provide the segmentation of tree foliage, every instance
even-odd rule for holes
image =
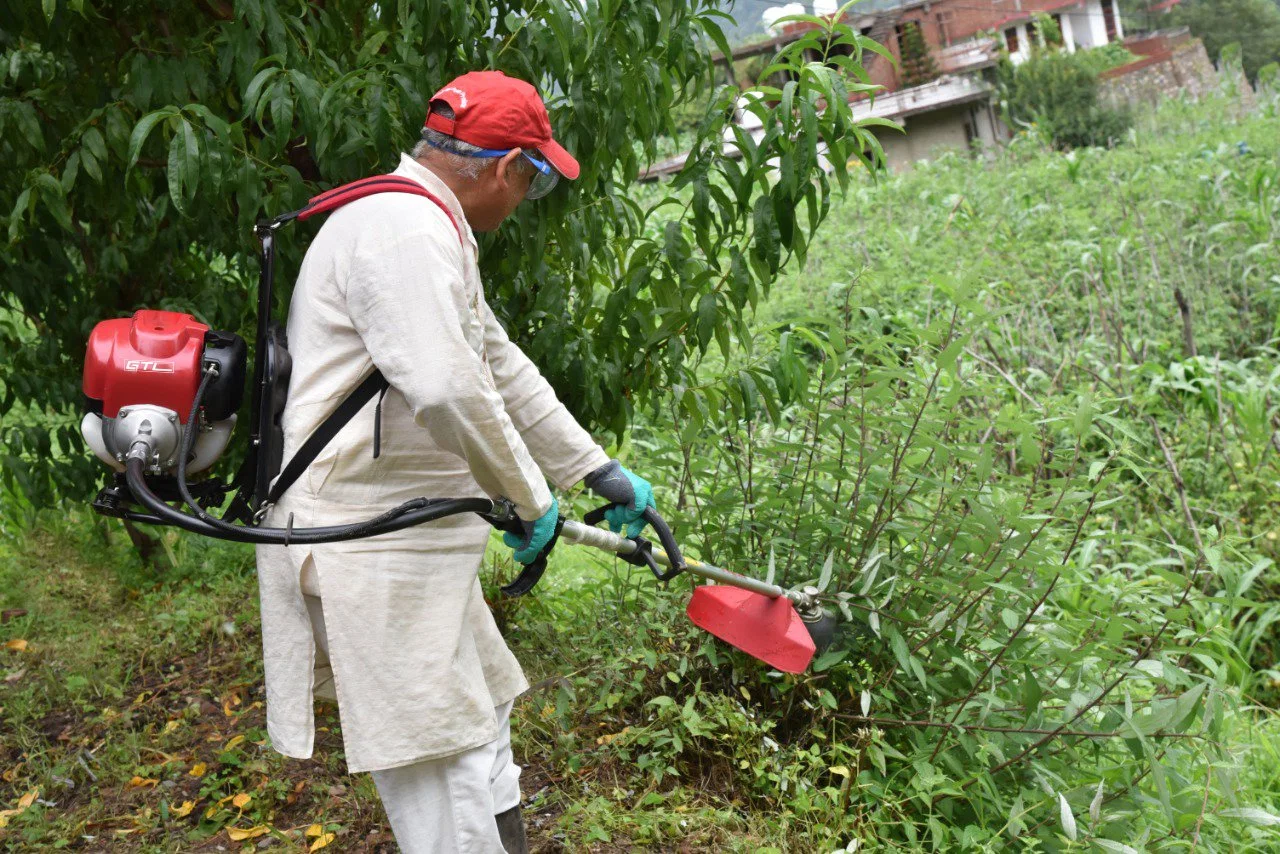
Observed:
[[[903,87],[910,87],[924,84],[938,77],[940,72],[932,53],[924,39],[919,23],[914,21],[903,23],[900,43],[901,65],[903,77]]]
[[[1240,44],[1240,56],[1245,73],[1250,80],[1256,80],[1261,67],[1280,60],[1280,8],[1274,0],[1187,0],[1174,8],[1174,20],[1177,25],[1189,27],[1193,35],[1201,39],[1210,57],[1216,62],[1220,59],[1223,48],[1232,43]]]
[[[1100,104],[1098,97],[1098,61],[1091,50],[1072,53],[1033,46],[1032,56],[1016,65],[1006,57],[997,68],[998,86],[1003,114],[1007,123],[1016,131],[1034,125],[1057,147],[1065,149],[1087,146],[1107,146],[1117,141],[1129,126],[1130,120],[1126,112]]]
[[[42,502],[62,490],[87,491],[94,469],[70,462],[83,456],[74,422],[85,337],[96,321],[148,306],[189,311],[218,328],[250,329],[256,276],[251,226],[258,217],[297,208],[316,191],[390,168],[414,139],[434,89],[466,69],[493,68],[533,81],[549,98],[555,134],[582,162],[581,179],[524,210],[482,245],[482,271],[491,301],[517,339],[584,423],[621,432],[635,408],[682,378],[686,358],[716,339],[724,348],[789,255],[801,254],[826,211],[832,186],[818,151],[825,151],[841,184],[851,157],[873,164],[877,145],[852,119],[845,95],[865,81],[859,58],[873,42],[823,21],[804,46],[850,45],[853,55],[837,57],[850,79],[790,50],[780,61],[796,80],[752,103],[764,126],[754,139],[735,128],[736,151],[722,146],[737,90],[718,89],[703,111],[688,168],[655,205],[641,206],[627,195],[678,107],[704,92],[711,78],[709,47],[727,50],[717,3],[547,0],[532,3],[401,0],[394,2],[259,0],[143,3],[46,0],[0,10],[0,196],[12,200],[1,257],[8,276],[0,335],[0,417],[6,417],[7,472]],[[282,282],[296,266],[310,232],[298,227],[282,241]],[[51,434],[43,421],[18,418],[23,412],[57,416],[64,424]],[[52,457],[62,459],[52,480],[33,471]]]

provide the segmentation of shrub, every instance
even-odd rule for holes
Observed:
[[[1097,77],[1100,70],[1098,59],[1088,51],[1073,53],[1035,51],[1030,58],[1016,66],[1006,58],[998,68],[998,85],[1004,119],[1015,131],[1035,124],[1056,148],[1065,149],[1090,146],[1110,147],[1121,138],[1131,124],[1129,113],[1099,104]],[[1103,59],[1110,62],[1116,58],[1106,54]]]

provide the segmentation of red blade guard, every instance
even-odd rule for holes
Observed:
[[[783,672],[800,674],[806,670],[815,652],[815,645],[793,604],[785,596],[774,599],[757,593],[725,585],[696,586],[686,614],[695,625],[729,644]]]

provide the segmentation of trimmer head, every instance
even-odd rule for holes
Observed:
[[[761,594],[726,585],[696,586],[686,614],[694,624],[718,638],[779,670],[790,673],[803,673],[815,654],[815,644],[801,617],[786,597],[771,598]]]

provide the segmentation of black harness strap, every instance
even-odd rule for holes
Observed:
[[[266,503],[273,504],[290,488],[325,447],[356,414],[372,399],[385,393],[390,383],[376,370],[350,393],[308,438],[290,460],[272,486],[266,498]],[[380,425],[375,423],[375,435],[380,434]]]
[[[426,198],[444,212],[463,241],[462,229],[448,206],[424,186],[407,177],[389,174],[374,176],[334,188],[314,197],[300,210],[279,215],[269,223],[261,223],[257,231],[262,242],[262,275],[260,283],[258,363],[255,367],[253,420],[257,445],[246,458],[232,484],[238,491],[231,507],[237,517],[257,519],[252,510],[276,503],[316,458],[328,442],[374,397],[378,398],[375,414],[373,457],[378,458],[381,448],[381,403],[390,383],[377,370],[352,392],[308,438],[284,467],[264,497],[264,483],[271,473],[266,467],[271,464],[263,457],[264,448],[272,438],[267,431],[260,431],[258,412],[264,402],[261,398],[264,393],[261,368],[268,331],[274,268],[274,230],[290,221],[301,220],[332,211],[350,202],[370,195],[387,192],[405,193]],[[251,493],[250,500],[243,498],[247,490]]]

